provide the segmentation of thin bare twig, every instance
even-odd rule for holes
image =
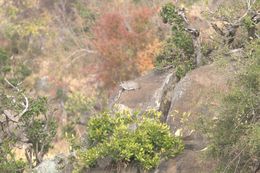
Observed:
[[[251,10],[252,6],[256,1],[257,0],[254,0],[251,4],[251,0],[247,0],[247,11],[238,19],[238,23],[240,23],[244,17],[246,17],[250,10]]]
[[[27,112],[29,106],[29,102],[27,97],[22,93],[21,94],[23,97],[25,101],[25,103],[24,107],[25,107],[23,111],[18,115],[19,119],[25,112]],[[6,79],[4,79],[6,83],[16,90],[18,92],[20,92],[20,89],[12,84],[9,80],[5,78]]]
[[[94,54],[98,52],[92,50],[86,49],[80,49],[75,51],[73,53],[67,57],[69,59],[80,53],[84,52],[90,54]],[[84,55],[80,55],[78,56],[73,59],[72,59],[70,63],[66,65],[66,69],[67,68],[72,64],[78,59],[82,57],[84,57]]]
[[[247,146],[245,146],[232,160],[228,163],[223,172],[225,173],[226,171],[235,160],[239,157],[240,157],[241,153],[244,151]]]

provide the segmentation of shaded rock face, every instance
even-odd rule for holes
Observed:
[[[181,80],[176,86],[173,91],[173,96],[171,102],[171,107],[169,111],[169,114],[167,118],[167,123],[172,127],[174,131],[181,125],[177,123],[180,117],[173,117],[172,119],[170,115],[175,115],[177,110],[178,114],[181,114],[185,112],[190,114],[189,120],[195,120],[199,115],[215,117],[216,115],[216,111],[218,104],[217,94],[221,92],[222,94],[228,90],[228,82],[232,77],[232,70],[231,66],[226,69],[221,68],[216,65],[208,65],[194,70]]]

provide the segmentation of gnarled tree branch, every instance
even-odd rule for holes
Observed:
[[[25,112],[27,112],[29,106],[29,102],[27,96],[26,98],[25,94],[21,93],[21,94],[23,97],[25,101],[25,103],[23,111],[20,113],[19,114],[17,119],[19,120],[21,116],[23,116]],[[20,92],[20,89],[12,84],[9,80],[5,78],[6,79],[4,79],[6,83],[16,90],[18,92]]]

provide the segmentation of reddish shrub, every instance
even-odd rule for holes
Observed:
[[[129,9],[129,15],[125,16],[120,13],[120,11],[104,13],[99,19],[93,29],[94,37],[94,44],[100,55],[100,62],[99,77],[104,83],[104,87],[110,87],[114,85],[120,81],[127,80],[138,75],[137,60],[137,52],[145,48],[148,43],[154,39],[153,32],[153,28],[150,24],[150,19],[155,11],[148,8],[143,7],[138,9],[132,8]]]

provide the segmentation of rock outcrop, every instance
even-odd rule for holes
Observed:
[[[132,81],[131,82],[139,86],[129,89],[125,89],[119,88],[117,93],[120,92],[120,96],[116,95],[117,99],[113,100],[113,104],[117,104],[118,109],[136,109],[142,111],[152,108],[159,110],[163,112],[163,117],[161,120],[169,125],[173,133],[182,137],[185,144],[185,149],[183,153],[175,158],[162,162],[157,169],[150,171],[150,173],[204,173],[213,172],[214,166],[214,161],[202,161],[201,154],[206,147],[207,141],[204,135],[191,128],[190,123],[204,117],[213,118],[217,116],[216,109],[218,109],[219,101],[218,93],[228,91],[228,82],[232,77],[235,71],[232,67],[232,65],[227,65],[224,67],[220,67],[215,63],[213,64],[204,66],[196,69],[190,72],[182,79],[178,81],[172,68],[164,71],[154,71],[144,76],[138,78]],[[49,169],[55,170],[54,173],[61,170],[56,168],[60,166],[55,160],[48,162],[44,162],[36,169],[38,173],[43,171],[48,172]],[[101,167],[91,169],[85,172],[98,173],[118,172],[118,170],[110,169],[109,166]],[[122,173],[143,173],[136,166],[132,165],[119,171]],[[67,168],[62,170],[62,172],[69,173]],[[43,169],[47,163],[48,170]]]
[[[182,136],[185,143],[185,151],[180,156],[162,163],[155,172],[158,173],[205,173],[212,172],[214,167],[214,162],[210,161],[202,163],[201,152],[206,146],[207,141],[203,135],[197,132],[188,125],[182,121],[185,115],[186,115],[186,122],[195,122],[200,117],[206,116],[212,118],[216,116],[216,110],[218,107],[218,93],[227,91],[228,87],[228,82],[232,77],[234,69],[232,69],[232,65],[228,65],[225,67],[221,67],[216,64],[204,66],[194,70],[187,74],[183,79],[178,82],[173,71],[169,70],[160,73],[155,71],[147,75],[134,80],[136,82],[140,85],[140,89],[123,92],[120,98],[118,99],[118,103],[127,107],[134,109],[147,110],[145,109],[154,108],[163,112],[164,117],[161,119],[170,126],[173,133]]]

